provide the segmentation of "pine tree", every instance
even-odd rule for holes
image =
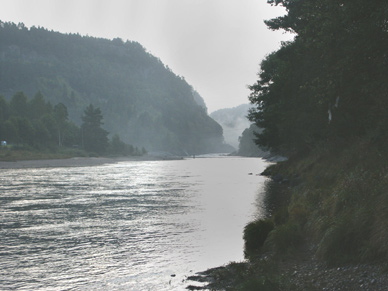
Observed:
[[[95,108],[91,103],[84,111],[82,118],[83,123],[81,127],[82,133],[82,139],[83,145],[85,150],[98,153],[100,154],[105,152],[108,147],[108,131],[104,130],[101,126],[103,125],[103,116],[100,108]]]

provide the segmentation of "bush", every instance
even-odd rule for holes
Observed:
[[[243,237],[245,242],[244,247],[244,254],[246,258],[250,258],[261,249],[269,233],[274,229],[274,225],[272,221],[268,219],[264,220],[257,220],[252,222],[245,226],[244,231],[244,235]]]

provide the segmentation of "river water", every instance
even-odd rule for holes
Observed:
[[[132,161],[89,167],[21,169],[0,170],[0,290],[182,290],[192,282],[186,281],[187,277],[205,269],[243,260],[243,247],[242,232],[245,225],[262,211],[262,190],[265,178],[257,175],[263,171],[267,164],[258,158],[221,157],[168,161]]]

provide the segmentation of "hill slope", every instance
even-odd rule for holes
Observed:
[[[222,126],[224,134],[225,140],[227,143],[238,149],[239,145],[239,138],[244,130],[250,127],[251,123],[247,118],[248,110],[252,105],[247,104],[243,104],[233,108],[228,108],[220,109],[211,113],[210,116],[215,120]]]
[[[0,94],[9,98],[18,91],[22,91],[31,98],[38,90],[53,104],[62,103],[69,109],[70,118],[78,124],[84,108],[90,104],[101,108],[104,117],[105,127],[111,134],[119,134],[124,141],[139,146],[144,146],[149,150],[159,150],[180,153],[199,153],[219,151],[223,144],[222,127],[207,115],[203,100],[183,78],[176,75],[158,59],[150,54],[137,42],[124,42],[120,39],[108,40],[71,34],[67,35],[34,27],[28,29],[22,24],[0,23]]]

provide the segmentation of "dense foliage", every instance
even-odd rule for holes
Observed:
[[[272,177],[272,183],[281,186],[274,194],[266,189],[266,194],[273,197],[288,196],[289,203],[277,209],[271,218],[275,223],[275,228],[268,236],[265,245],[278,253],[293,250],[305,240],[311,243],[309,251],[331,264],[341,264],[353,262],[386,260],[388,253],[387,209],[388,201],[387,189],[388,95],[388,55],[386,51],[388,44],[388,2],[359,0],[347,1],[321,0],[300,0],[278,1],[272,0],[268,3],[285,6],[287,15],[266,22],[271,29],[283,29],[295,33],[295,40],[283,44],[281,48],[267,57],[262,63],[258,82],[251,87],[250,99],[257,107],[250,112],[250,119],[264,130],[258,134],[258,144],[267,146],[289,155],[289,160],[267,168],[264,174]]]
[[[388,2],[380,0],[375,1],[357,0],[313,0],[309,1],[291,0],[270,0],[269,3],[286,7],[287,15],[266,21],[270,29],[276,30],[281,29],[294,33],[295,37],[293,41],[283,43],[281,48],[267,57],[262,63],[257,83],[251,86],[250,101],[257,106],[250,114],[250,119],[265,130],[258,137],[258,143],[289,154],[312,149],[323,142],[367,136],[375,142],[383,146],[387,138],[388,120],[388,85],[386,81],[388,74],[388,55],[386,51],[388,44]]]
[[[18,92],[12,96],[11,100],[7,101],[4,96],[0,96],[0,140],[5,142],[13,148],[25,148],[37,150],[50,151],[55,151],[61,148],[74,148],[84,150],[89,153],[123,155],[139,155],[145,153],[145,149],[140,150],[121,141],[119,135],[114,135],[111,141],[107,140],[109,132],[102,128],[103,122],[103,117],[100,108],[96,108],[91,104],[85,109],[82,117],[83,123],[81,128],[68,119],[68,109],[62,102],[54,106],[45,100],[41,92],[36,93],[33,98],[29,99],[23,92]]]
[[[254,141],[255,139],[255,135],[262,131],[254,124],[251,124],[249,128],[247,128],[244,130],[239,138],[239,147],[237,153],[237,154],[241,156],[256,157],[261,157],[268,156],[269,154],[264,148],[260,147],[257,146]]]
[[[271,165],[262,174],[271,178],[265,185],[263,201],[269,216],[248,224],[244,231],[245,253],[249,260],[248,264],[229,264],[221,274],[216,273],[210,286],[221,286],[213,289],[248,290],[323,290],[368,288],[376,290],[385,288],[386,284],[378,285],[375,279],[368,282],[365,278],[372,268],[379,265],[382,278],[386,278],[388,251],[388,151],[388,82],[388,2],[380,0],[267,0],[271,4],[285,6],[287,15],[266,22],[270,29],[283,29],[295,34],[294,40],[282,44],[281,48],[263,60],[257,83],[251,86],[250,100],[255,106],[248,117],[264,130],[257,134],[257,143],[289,156],[288,160]],[[342,269],[362,271],[356,274],[341,272]],[[332,282],[326,281],[330,273],[337,275],[335,279],[329,276]],[[266,282],[276,284],[263,286]]]
[[[221,127],[207,115],[203,100],[183,78],[176,75],[158,59],[147,52],[139,43],[128,41],[124,42],[120,39],[108,40],[71,34],[67,35],[34,27],[28,28],[21,24],[6,23],[0,22],[0,93],[9,99],[18,91],[23,91],[29,96],[40,90],[52,104],[63,103],[69,110],[69,117],[80,125],[83,108],[91,104],[100,108],[105,118],[105,127],[112,135],[119,134],[123,141],[152,150],[158,150],[194,153],[214,151],[219,149],[223,142]]]
[[[32,99],[28,100],[27,96],[22,92],[18,92],[13,96],[9,102],[2,96],[0,96],[0,134],[1,140],[7,141],[9,144],[26,145],[37,147],[43,147],[48,148],[64,146],[70,147],[74,145],[78,144],[79,129],[75,124],[68,120],[68,114],[66,106],[61,103],[54,106],[47,102],[39,91]]]

